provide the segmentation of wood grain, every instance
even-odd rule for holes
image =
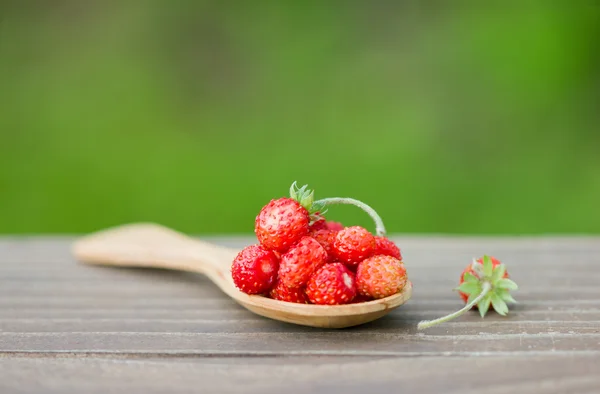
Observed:
[[[303,327],[262,318],[242,308],[202,275],[156,270],[93,267],[75,263],[69,252],[72,237],[0,238],[0,393],[140,392],[207,392],[331,392],[332,388],[342,388],[349,393],[403,388],[407,392],[435,393],[440,392],[485,393],[600,393],[600,273],[600,239],[592,237],[506,237],[502,238],[393,237],[401,246],[414,291],[411,301],[379,320],[359,327],[337,330]],[[506,262],[512,277],[521,285],[515,296],[519,302],[505,318],[492,313],[483,320],[472,312],[454,321],[423,332],[415,331],[416,322],[455,311],[462,303],[452,289],[464,265],[474,256],[490,253]],[[207,238],[210,242],[240,248],[254,241],[247,237]]]
[[[84,358],[72,356],[53,357],[45,356],[0,358],[0,393],[58,393],[62,394],[97,393],[255,393],[259,394],[302,393],[325,393],[340,392],[355,394],[388,392],[409,393],[464,393],[471,394],[492,393],[512,393],[543,394],[551,393],[588,394],[597,393],[600,386],[600,355],[567,355],[559,354],[551,357],[536,355],[520,357],[509,356],[481,357],[411,357],[405,358],[383,357],[378,358],[311,356],[302,357],[220,358],[205,358],[177,357],[96,355]]]

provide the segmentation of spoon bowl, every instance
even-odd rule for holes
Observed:
[[[291,303],[272,299],[258,295],[248,295],[238,290],[233,283],[230,270],[231,264],[239,250],[224,247],[192,238],[173,230],[156,224],[146,223],[139,223],[116,227],[82,237],[73,244],[72,251],[76,259],[82,263],[118,267],[135,267],[177,270],[204,274],[226,294],[247,309],[259,315],[276,320],[300,325],[325,328],[343,328],[363,324],[380,318],[409,300],[412,292],[412,285],[409,281],[400,293],[384,298],[366,302],[333,306]]]

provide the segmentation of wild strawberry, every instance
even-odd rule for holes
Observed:
[[[339,222],[327,221],[325,224],[327,229],[332,231],[336,231],[336,232],[344,229],[344,226],[340,223]]]
[[[373,298],[369,296],[363,295],[359,293],[358,294],[358,290],[357,293],[355,297],[352,301],[352,303],[359,303],[371,301],[373,300]]]
[[[259,245],[251,245],[240,251],[233,261],[231,269],[233,279],[235,286],[243,292],[249,294],[261,294],[267,292],[274,286],[276,279],[279,266],[279,261],[272,251],[270,251]]]
[[[464,299],[461,293],[467,294],[467,305],[458,311],[440,318],[433,320],[420,322],[417,327],[419,329],[425,329],[458,317],[476,306],[481,316],[484,317],[488,311],[490,306],[499,314],[505,316],[508,312],[508,306],[505,302],[515,302],[509,291],[518,289],[517,284],[508,277],[505,265],[501,263],[496,259],[485,254],[482,258],[473,261],[462,273],[460,279],[460,286],[456,288]]]
[[[372,255],[375,250],[376,244],[375,238],[369,231],[362,227],[358,226],[351,226],[353,227],[348,227],[338,232],[333,245],[333,253],[338,260],[349,265],[357,265],[359,262]]]
[[[352,301],[356,294],[356,288],[354,275],[347,267],[340,263],[332,263],[324,265],[315,272],[309,279],[306,289],[306,293],[310,302],[317,304],[335,305],[348,303]]]
[[[292,288],[303,287],[315,270],[327,261],[328,256],[326,251],[320,243],[310,236],[303,237],[284,254],[282,255],[278,274],[281,282],[285,285]]]
[[[468,272],[472,275],[477,276],[476,272],[473,269],[473,263],[464,269],[460,277],[459,285],[462,285],[465,281],[465,276]],[[492,264],[492,268],[494,268],[501,264],[499,260],[492,256],[490,257]],[[459,294],[465,303],[467,303],[469,296],[469,294],[459,291]],[[479,264],[483,268],[483,258],[480,258],[474,261]],[[508,279],[508,274],[509,273],[505,272],[503,277]]]
[[[326,221],[324,217],[320,216],[319,215],[319,219],[317,219],[314,223],[310,225],[309,230],[309,231],[328,230],[334,231],[336,232],[342,230],[344,227],[341,223],[337,222],[330,221]]]
[[[326,251],[328,255],[328,261],[331,262],[333,261],[333,245],[337,232],[325,229],[319,230],[313,230],[308,234],[320,243]]]
[[[375,236],[376,246],[375,251],[372,255],[385,255],[394,257],[402,261],[402,258],[400,250],[396,244],[387,238],[382,236]]]
[[[309,227],[309,232],[328,229],[327,228],[326,221],[324,217],[323,216],[319,216],[319,213],[316,213],[315,216],[317,218]]]
[[[376,255],[361,262],[358,267],[356,277],[357,288],[359,293],[363,295],[375,298],[382,298],[390,296],[401,291],[407,282],[407,276],[405,267],[400,260],[390,256]]]
[[[275,250],[282,253],[286,252],[292,244],[296,242],[302,237],[308,234],[309,220],[309,211],[297,201],[286,197],[272,200],[262,208],[255,221],[255,233],[261,245],[268,249]]]
[[[286,286],[280,281],[278,281],[273,289],[271,289],[270,294],[271,298],[278,300],[289,302],[298,303],[308,303],[308,299],[304,291],[304,288],[290,288]]]

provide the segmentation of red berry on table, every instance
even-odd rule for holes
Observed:
[[[505,316],[509,311],[507,302],[513,303],[516,302],[510,293],[511,290],[518,290],[518,285],[508,277],[506,266],[492,256],[484,255],[483,257],[473,261],[462,273],[460,279],[460,285],[456,288],[464,299],[463,294],[467,296],[466,304],[462,309],[437,319],[421,321],[417,324],[417,329],[422,330],[451,320],[463,314],[476,307],[483,319],[491,306],[498,314]]]
[[[465,275],[468,273],[478,278],[478,274],[473,270],[473,264],[469,264],[463,271],[460,276],[459,285],[462,285],[465,281]],[[492,256],[489,257],[492,263],[492,267],[495,268],[502,263],[499,260]],[[466,293],[459,290],[459,295],[466,304],[470,295]],[[480,258],[474,261],[481,266],[481,269],[483,269],[483,258]],[[508,278],[508,272],[505,271],[503,278]]]
[[[288,302],[299,303],[308,303],[308,299],[305,293],[304,288],[290,288],[286,286],[279,280],[270,292],[270,297],[274,299]]]
[[[261,245],[268,249],[271,249],[283,253],[287,251],[291,245],[298,241],[302,237],[307,235],[310,221],[308,210],[297,201],[293,199],[284,197],[271,201],[262,208],[255,221],[255,233]]]
[[[402,261],[402,258],[400,250],[397,245],[386,237],[379,236],[375,236],[376,246],[375,251],[372,255],[385,255],[394,257]]]
[[[303,237],[284,254],[282,255],[278,274],[281,282],[286,286],[293,288],[301,287],[306,284],[313,272],[327,261],[328,256],[326,251],[320,243],[310,236]]]
[[[236,287],[243,292],[249,294],[262,294],[267,292],[274,286],[277,276],[279,265],[279,261],[273,252],[266,249],[259,245],[252,245],[246,247],[238,253],[231,266],[232,278]]]
[[[351,302],[354,298],[356,294],[356,287],[354,275],[343,263],[332,263],[321,266],[310,278],[306,287],[306,293],[310,302],[315,304],[332,305],[346,304]]]
[[[333,262],[333,245],[337,232],[325,229],[320,230],[312,231],[308,234],[321,244],[326,251],[328,255],[328,261]]]
[[[333,251],[334,255],[339,261],[349,265],[357,265],[359,262],[372,255],[375,250],[376,244],[374,236],[367,230],[360,226],[351,226],[353,227],[348,227],[338,232],[333,247]]]
[[[363,295],[375,298],[382,298],[390,296],[399,292],[403,289],[407,281],[406,269],[401,261],[391,256],[377,255],[364,260],[359,264],[356,276],[356,281],[358,292]]]

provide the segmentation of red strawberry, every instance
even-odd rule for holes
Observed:
[[[308,299],[305,293],[303,288],[290,288],[286,286],[280,281],[278,281],[275,286],[270,293],[271,298],[278,300],[289,302],[298,303],[308,303]]]
[[[512,303],[516,302],[510,293],[511,290],[518,290],[518,285],[508,277],[506,266],[492,256],[484,255],[483,257],[473,261],[463,272],[460,278],[460,285],[454,290],[458,290],[462,298],[467,302],[466,306],[455,312],[445,316],[432,320],[426,320],[418,323],[417,328],[419,330],[425,329],[451,320],[467,312],[473,308],[476,308],[482,318],[486,315],[490,307],[500,315],[505,316],[509,311],[507,302]]]
[[[328,221],[324,224],[326,224],[326,228],[329,230],[336,231],[336,232],[344,229],[344,227],[341,223],[337,222]]]
[[[352,303],[359,303],[371,301],[373,300],[373,298],[369,296],[363,295],[357,292],[356,296],[355,297],[352,301]]]
[[[259,245],[252,245],[243,249],[235,258],[231,266],[233,280],[236,287],[246,294],[261,294],[270,290],[275,283],[279,266],[279,261],[272,251],[267,250],[263,247]]]
[[[314,231],[323,230],[327,229],[327,223],[324,217],[320,216],[317,216],[318,218],[315,222],[310,225],[309,230],[310,232]],[[318,215],[318,214],[319,213],[315,214]]]
[[[351,226],[353,227],[348,227],[338,232],[333,247],[333,253],[338,260],[349,265],[357,265],[359,262],[372,255],[375,250],[376,244],[375,238],[369,231],[362,227],[358,226]]]
[[[465,281],[465,275],[467,272],[475,276],[478,276],[473,269],[473,265],[469,263],[469,266],[464,269],[460,277],[459,284],[463,284]],[[502,263],[494,257],[490,256],[492,263],[493,268]],[[465,303],[468,301],[469,295],[463,292],[459,291],[459,294]],[[483,267],[483,258],[480,258],[475,261]],[[506,271],[503,278],[508,278],[508,274]]]
[[[324,230],[339,231],[343,229],[344,229],[344,227],[341,223],[337,222],[330,221],[326,221],[324,217],[321,216],[320,218],[311,225],[310,226],[309,230],[311,231]]]
[[[325,229],[320,230],[312,231],[308,234],[320,243],[326,251],[328,255],[328,261],[332,261],[333,257],[333,245],[337,232]]]
[[[402,258],[400,250],[394,242],[385,237],[379,236],[375,236],[376,246],[375,251],[372,255],[382,255],[391,256],[396,258],[402,261]]]
[[[356,277],[357,288],[359,293],[363,295],[375,298],[382,298],[390,296],[401,291],[407,282],[406,270],[401,261],[391,256],[378,255],[369,258],[361,262],[358,267]]]
[[[286,197],[272,200],[265,206],[261,210],[255,221],[255,232],[259,241],[265,248],[275,250],[282,253],[286,252],[290,246],[308,233],[309,221],[309,212],[297,201]]]
[[[310,302],[317,304],[335,305],[348,303],[352,301],[356,294],[355,278],[353,273],[345,266],[341,263],[332,263],[324,265],[315,272],[309,279],[306,289],[306,293]]]
[[[310,236],[303,237],[284,254],[282,255],[279,270],[279,280],[285,285],[292,288],[302,287],[309,279],[311,275],[316,269],[327,261],[328,257],[326,251],[320,243]]]

